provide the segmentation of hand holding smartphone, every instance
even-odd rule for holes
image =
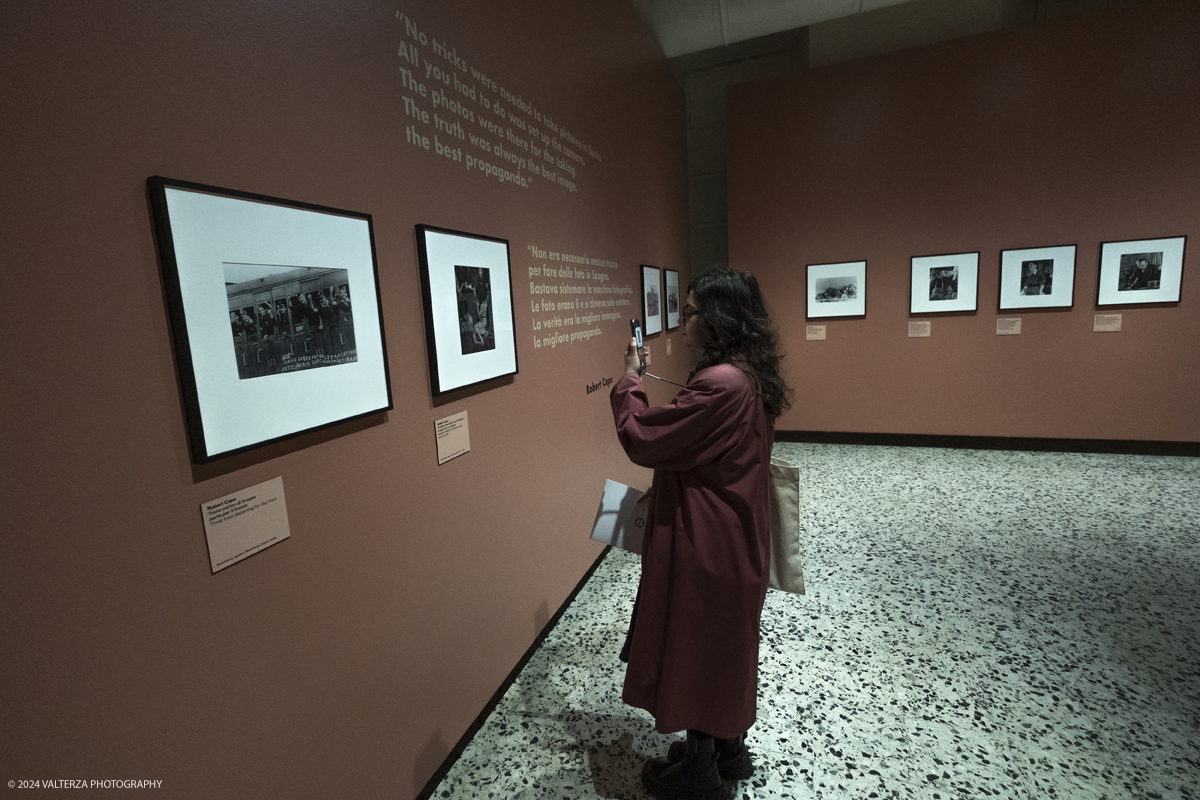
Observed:
[[[635,341],[639,360],[639,374],[644,372],[646,366],[642,332],[640,324],[637,319],[630,319],[631,331]]]

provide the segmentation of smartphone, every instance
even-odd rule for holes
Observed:
[[[639,374],[646,369],[645,355],[643,349],[643,339],[641,326],[637,319],[631,319],[630,324],[632,333],[635,340],[639,358],[640,369]]]

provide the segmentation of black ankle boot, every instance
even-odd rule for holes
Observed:
[[[650,759],[643,765],[642,782],[651,795],[662,800],[731,800],[731,796],[717,771],[714,739],[688,731],[688,736],[681,759],[675,762],[659,758]]]
[[[716,764],[719,776],[724,780],[733,781],[747,780],[754,775],[754,769],[751,754],[745,743],[745,734],[731,739],[714,738],[714,748],[716,756]],[[682,760],[686,747],[686,742],[675,742],[670,745],[666,761],[673,763]]]

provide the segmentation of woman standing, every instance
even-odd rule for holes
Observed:
[[[625,703],[650,711],[660,734],[687,730],[687,741],[673,746],[666,759],[649,759],[641,775],[648,790],[659,798],[729,798],[722,780],[748,778],[754,769],[743,737],[756,718],[759,623],[771,568],[768,517],[769,468],[775,420],[789,404],[791,391],[780,375],[777,340],[754,276],[724,267],[704,274],[691,283],[682,314],[684,344],[701,355],[685,387],[667,407],[650,408],[642,384],[635,341],[626,350],[624,376],[615,383],[610,396],[620,442],[633,463],[654,469],[638,596],[624,656],[628,663],[623,694]]]

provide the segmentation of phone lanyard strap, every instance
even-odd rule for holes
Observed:
[[[686,388],[683,384],[679,384],[675,382],[655,375],[648,372],[643,372],[643,374],[652,378],[678,386]]]

